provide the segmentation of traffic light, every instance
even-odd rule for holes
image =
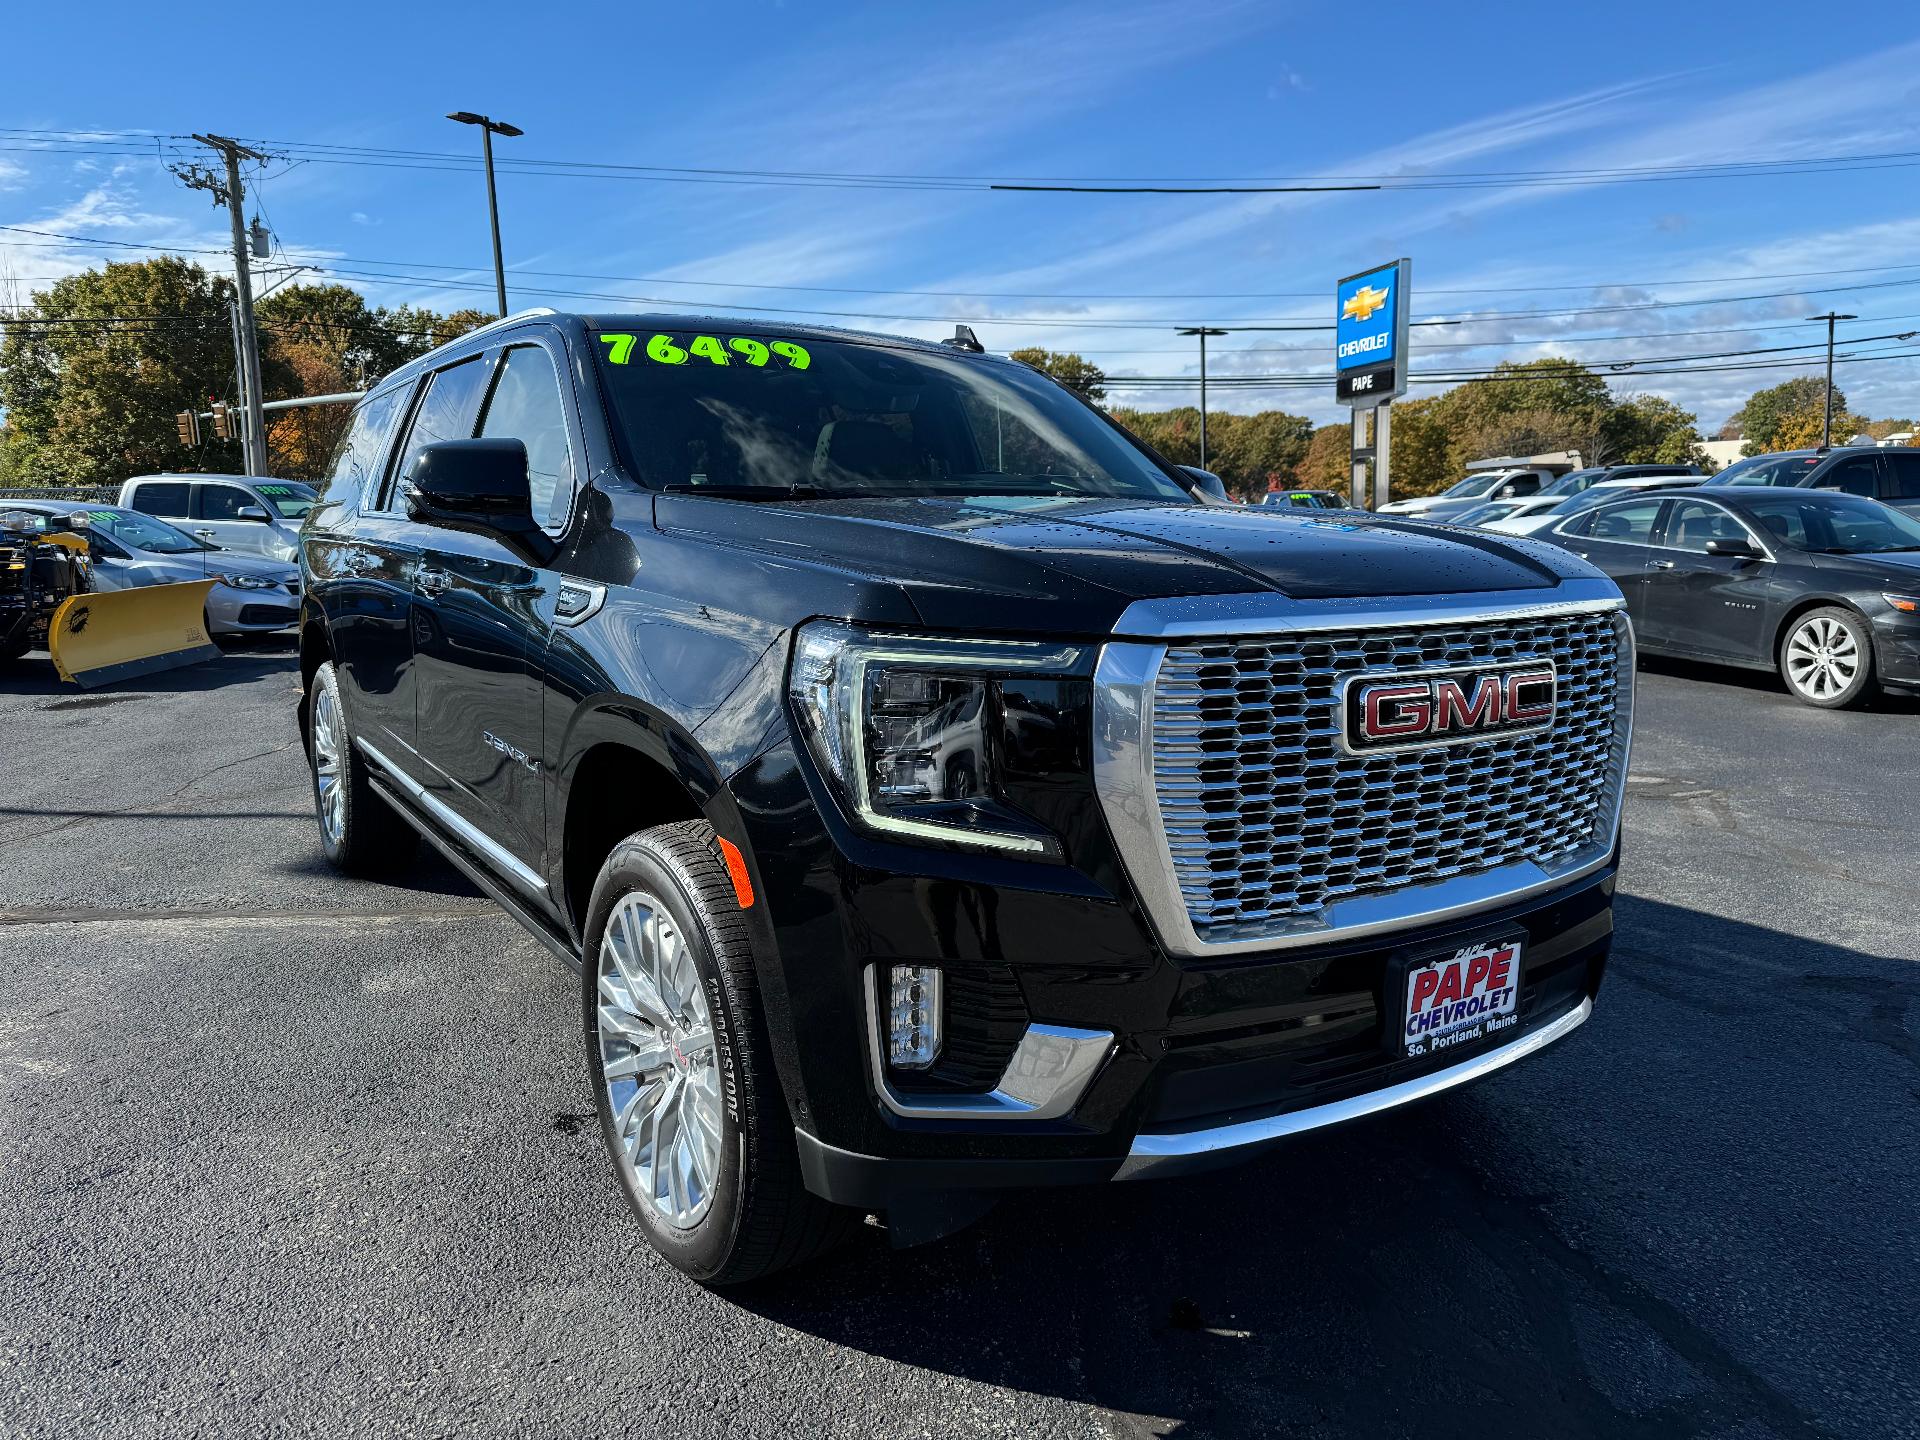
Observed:
[[[197,413],[190,410],[176,413],[176,421],[179,439],[182,445],[191,448],[196,447],[201,443]]]
[[[234,426],[227,402],[216,399],[211,402],[212,421],[215,435],[222,440],[232,439],[234,435]]]

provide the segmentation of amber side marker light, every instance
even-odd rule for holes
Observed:
[[[1897,611],[1910,614],[1920,613],[1920,597],[1888,593],[1881,597]]]
[[[756,900],[743,853],[734,843],[724,837],[716,836],[718,845],[734,889],[738,905],[743,909],[751,908]]]

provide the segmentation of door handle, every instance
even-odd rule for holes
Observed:
[[[445,571],[437,568],[421,568],[416,575],[416,582],[420,590],[426,595],[433,596],[441,593],[448,587],[449,577]]]
[[[193,532],[197,537],[205,539],[215,538],[216,532],[210,528],[200,528]]]
[[[1670,570],[1675,568],[1675,562],[1667,560],[1655,560],[1650,562],[1650,568],[1665,570]]]

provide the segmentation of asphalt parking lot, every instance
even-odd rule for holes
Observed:
[[[1920,1434],[1920,928],[1916,928],[1920,702],[1828,714],[1795,705],[1767,678],[1665,665],[1643,672],[1615,965],[1593,1021],[1549,1056],[1426,1106],[1329,1133],[1214,1177],[1015,1197],[969,1233],[898,1254],[876,1232],[822,1263],[740,1296],[709,1295],[654,1258],[623,1210],[590,1117],[572,976],[448,868],[424,858],[402,885],[345,882],[320,862],[293,718],[293,655],[270,645],[122,690],[85,696],[28,667],[0,678],[0,1433],[20,1436],[522,1434],[954,1436],[1890,1437]]]

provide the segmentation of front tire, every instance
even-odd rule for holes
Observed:
[[[1876,689],[1871,633],[1865,621],[1851,610],[1836,606],[1816,608],[1797,618],[1781,642],[1778,667],[1793,697],[1810,706],[1833,709],[1848,708],[1864,702]]]
[[[617,845],[600,871],[590,902],[582,968],[586,1050],[604,1140],[624,1194],[655,1249],[687,1275],[712,1287],[746,1283],[798,1263],[842,1240],[859,1221],[859,1213],[823,1202],[804,1188],[786,1106],[776,1080],[762,1020],[748,929],[709,824],[681,821],[639,832]]]
[[[353,747],[334,664],[326,662],[315,673],[308,689],[310,774],[325,858],[338,870],[366,877],[379,877],[403,868],[415,856],[418,834],[372,789],[368,760]]]

